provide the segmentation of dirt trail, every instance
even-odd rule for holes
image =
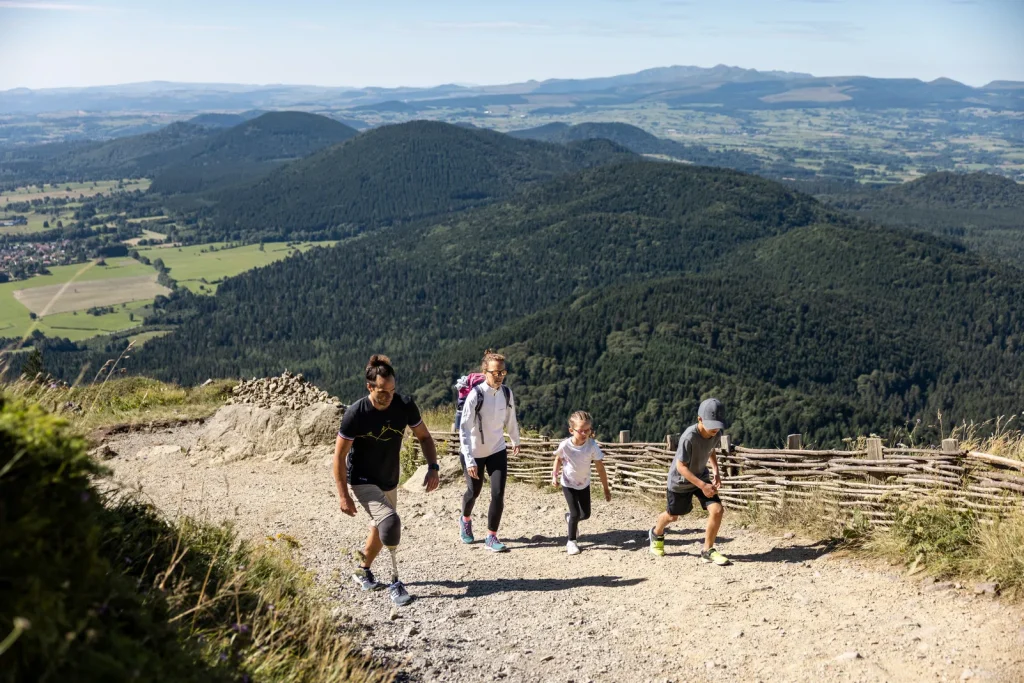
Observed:
[[[398,662],[411,680],[484,681],[499,679],[533,681],[956,681],[963,680],[1024,681],[1024,620],[1021,609],[956,590],[935,591],[877,566],[830,557],[824,546],[806,540],[774,538],[730,524],[728,510],[719,547],[735,561],[724,569],[698,561],[703,519],[686,517],[666,537],[666,558],[648,555],[644,536],[654,517],[648,509],[627,500],[595,501],[593,519],[581,524],[581,555],[565,556],[562,497],[524,485],[509,485],[502,532],[512,552],[499,555],[459,543],[456,525],[462,486],[450,485],[433,494],[400,492],[399,507],[404,526],[400,565],[403,579],[416,598],[393,622],[385,593],[362,594],[348,578],[351,566],[343,551],[361,547],[367,523],[340,514],[327,463],[295,465],[249,461],[213,467],[176,456],[143,459],[135,454],[145,446],[172,443],[186,446],[196,437],[196,427],[156,433],[123,435],[109,442],[120,455],[109,462],[119,482],[138,485],[166,513],[234,520],[241,534],[257,537],[283,532],[299,540],[304,560],[336,594],[341,610],[364,628],[366,645],[378,657]],[[375,568],[382,578],[388,575],[383,556]],[[486,511],[486,486],[477,513]]]

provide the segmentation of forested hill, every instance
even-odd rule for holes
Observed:
[[[947,423],[1012,413],[1024,388],[1024,319],[1019,308],[1024,289],[1017,272],[989,265],[953,242],[877,227],[832,213],[810,198],[763,179],[725,170],[637,161],[570,174],[491,206],[462,213],[433,225],[387,228],[329,250],[317,250],[225,282],[214,299],[177,298],[162,310],[163,319],[185,321],[175,335],[151,341],[132,362],[133,369],[184,382],[297,370],[345,397],[361,393],[359,370],[370,352],[390,353],[400,369],[402,387],[427,404],[451,400],[450,381],[473,366],[484,344],[506,349],[526,424],[558,429],[571,409],[595,411],[604,436],[629,427],[637,438],[656,439],[687,424],[701,396],[719,393],[739,420],[732,433],[748,443],[774,444],[788,431],[802,431],[811,442],[835,444],[844,436],[871,431],[886,433],[919,419],[931,422],[939,409]]]
[[[575,125],[553,123],[534,128],[517,130],[507,133],[513,137],[563,143],[595,139],[607,139],[639,154],[664,156],[681,161],[702,165],[730,168],[751,173],[762,171],[762,163],[756,155],[733,150],[713,151],[701,145],[691,145],[658,137],[630,124],[611,122],[603,123],[588,122]]]
[[[209,137],[212,131],[204,127],[187,123],[178,122],[151,133],[76,146],[63,153],[49,159],[33,171],[35,176],[49,180],[53,178],[69,179],[84,178],[94,179],[144,176],[167,164],[167,154]],[[61,142],[54,147],[62,147]]]
[[[871,187],[852,183],[808,184],[806,189],[833,206],[894,227],[907,227],[956,238],[969,247],[987,256],[1024,269],[1024,186],[1008,178],[994,174],[937,172],[896,186],[886,187]]]
[[[489,203],[568,172],[632,157],[630,151],[605,140],[586,141],[566,146],[516,139],[496,132],[425,121],[376,128],[296,163],[288,164],[252,186],[225,192],[203,218],[204,229],[214,237],[279,239],[354,235],[368,228],[444,214]]]
[[[882,193],[883,201],[937,207],[974,209],[985,208],[1011,208],[1024,210],[1024,186],[1005,176],[979,172],[966,174],[946,171],[933,173],[901,185],[885,189]]]
[[[939,240],[911,239],[892,230],[854,225],[814,224],[745,245],[707,270],[619,287],[597,289],[432,355],[424,373],[413,367],[411,381],[423,404],[452,399],[445,372],[472,367],[483,347],[500,346],[507,354],[522,413],[532,422],[556,428],[570,411],[582,406],[596,416],[600,433],[610,439],[622,428],[654,441],[689,424],[700,399],[715,394],[725,402],[734,421],[729,433],[749,445],[778,446],[787,433],[801,433],[818,445],[841,445],[844,438],[872,433],[891,435],[898,428],[916,429],[918,439],[941,438],[932,426],[940,412],[947,424],[1017,413],[1024,386],[1024,316],[1014,302],[1023,300],[1024,287],[1014,272],[989,266]]]
[[[327,117],[300,112],[269,112],[250,120],[240,115],[241,123],[232,127],[219,127],[203,124],[208,118],[196,117],[198,123],[177,122],[150,133],[91,143],[58,143],[8,152],[12,182],[27,182],[136,177],[156,177],[153,187],[155,192],[194,192],[216,188],[223,179],[233,177],[237,183],[271,170],[272,165],[307,156],[320,149],[346,140],[356,135],[356,130]]]
[[[162,159],[164,166],[157,171],[150,190],[159,193],[190,193],[210,191],[231,184],[236,184],[267,174],[277,166],[288,161],[302,158],[356,136],[358,131],[327,117],[301,112],[270,112],[217,133],[178,150]]]

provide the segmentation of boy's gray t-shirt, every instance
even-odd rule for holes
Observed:
[[[720,446],[720,435],[705,440],[700,434],[696,424],[689,427],[680,437],[676,453],[668,474],[668,489],[677,493],[685,493],[695,491],[696,487],[683,477],[677,469],[677,463],[681,461],[692,472],[702,479],[710,483],[711,479],[707,464],[714,449]]]

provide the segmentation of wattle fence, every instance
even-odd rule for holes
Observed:
[[[998,516],[1014,510],[1024,510],[1024,461],[961,449],[954,439],[946,439],[940,449],[884,447],[881,439],[865,439],[862,447],[850,450],[802,450],[799,435],[790,435],[787,449],[766,449],[731,446],[726,436],[718,455],[723,472],[723,485],[719,495],[732,508],[753,505],[774,507],[801,500],[827,500],[839,517],[852,517],[856,514],[873,525],[891,525],[895,505],[923,499],[940,500],[957,509],[968,509],[984,515]],[[671,436],[661,443],[628,442],[628,432],[621,433],[620,442],[600,443],[613,492],[661,501],[666,485],[667,472],[675,453],[675,439]],[[539,485],[549,484],[554,450],[558,439],[523,438],[519,457],[509,457],[509,475],[515,479]],[[434,433],[440,455],[458,456],[458,435],[454,433]]]

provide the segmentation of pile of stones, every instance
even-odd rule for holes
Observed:
[[[300,410],[314,404],[329,403],[338,406],[343,406],[339,398],[331,396],[308,381],[300,374],[292,374],[286,371],[280,377],[262,378],[243,381],[232,389],[232,398],[228,399],[227,404],[248,404],[266,408],[278,406],[296,410]]]

